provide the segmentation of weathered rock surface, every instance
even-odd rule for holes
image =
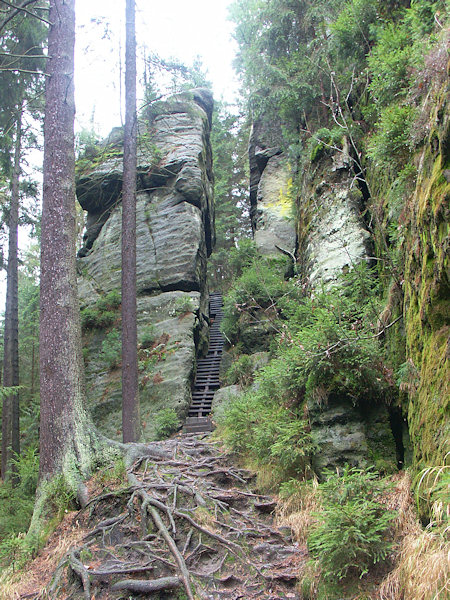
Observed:
[[[162,408],[174,408],[181,420],[185,415],[190,401],[196,354],[204,348],[207,336],[207,325],[204,317],[208,309],[208,292],[206,288],[206,261],[215,243],[212,163],[209,137],[213,102],[209,90],[198,89],[176,96],[153,107],[151,113],[139,123],[137,217],[136,233],[137,259],[138,328],[140,337],[149,327],[155,342],[140,352],[140,395],[144,437],[150,440],[154,435],[154,415]],[[121,288],[121,235],[122,131],[116,128],[96,151],[94,160],[85,165],[77,180],[77,194],[81,205],[88,213],[84,245],[79,254],[79,295],[82,308],[92,306],[108,293]],[[112,437],[119,437],[121,402],[120,367],[109,369],[104,359],[103,343],[108,338],[106,330],[97,330],[86,337],[88,399],[97,425]]]
[[[255,242],[261,254],[268,256],[280,255],[279,247],[289,252],[294,253],[296,245],[296,235],[292,209],[292,175],[287,161],[282,155],[281,150],[277,143],[281,135],[271,131],[260,122],[254,124],[251,135],[249,149],[250,173],[250,197],[252,226]]]
[[[326,406],[320,406],[315,402],[309,402],[308,407],[312,439],[319,449],[314,458],[313,463],[316,471],[320,473],[325,468],[333,470],[346,464],[358,467],[373,465],[382,470],[388,463],[391,468],[395,466],[397,461],[395,445],[386,408],[382,406],[363,407],[355,406],[350,400],[343,398],[332,398]]]
[[[321,169],[323,177],[317,184],[317,177],[313,183],[313,188],[304,200],[310,207],[311,218],[307,240],[307,270],[311,285],[315,286],[330,283],[345,270],[354,266],[368,257],[369,235],[360,216],[362,206],[362,196],[355,183],[355,179],[348,163],[340,155],[324,162],[326,167]]]
[[[331,153],[327,150],[312,164],[309,173],[305,173],[299,209],[302,218],[298,224],[298,240],[292,213],[292,175],[279,143],[280,135],[276,127],[272,132],[269,126],[257,121],[252,131],[249,148],[250,164],[250,189],[252,225],[256,244],[260,253],[267,256],[280,255],[280,249],[296,255],[298,271],[311,288],[333,285],[340,274],[370,257],[370,237],[361,215],[364,209],[363,196],[355,180],[347,142],[343,139],[342,150]],[[348,463],[355,466],[380,463],[395,465],[397,458],[395,441],[390,425],[388,409],[382,404],[363,411],[348,398],[340,398],[321,406],[316,403],[308,407],[312,437],[318,449],[314,459],[315,468],[319,473],[325,468],[335,468]],[[239,339],[245,352],[252,353],[267,349],[273,334],[269,321],[263,318],[241,323]]]

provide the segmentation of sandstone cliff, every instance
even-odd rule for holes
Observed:
[[[207,335],[207,309],[206,262],[215,242],[211,148],[209,139],[213,101],[209,90],[197,89],[157,103],[139,123],[138,150],[137,237],[137,292],[141,412],[144,439],[151,439],[155,433],[154,417],[162,408],[173,408],[181,420],[185,415],[191,396],[191,386],[197,353],[202,351]],[[79,297],[85,324],[85,343],[87,394],[94,420],[100,429],[112,437],[120,436],[121,386],[120,360],[118,353],[120,325],[120,309],[108,300],[121,290],[121,243],[122,130],[116,128],[103,143],[91,150],[79,166],[77,193],[80,204],[88,212],[84,246],[79,252]],[[102,312],[111,312],[115,313],[102,319]]]

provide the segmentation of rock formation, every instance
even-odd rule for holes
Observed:
[[[204,348],[208,331],[205,317],[207,310],[206,261],[215,243],[212,163],[209,137],[213,104],[209,90],[196,89],[155,104],[139,122],[138,150],[137,237],[137,286],[138,334],[140,341],[140,397],[144,439],[151,439],[155,433],[155,416],[161,409],[173,408],[181,420],[185,416],[190,400],[196,355]],[[122,130],[115,129],[103,143],[88,151],[78,167],[77,194],[81,206],[88,212],[84,246],[79,252],[79,293],[82,315],[104,307],[107,295],[121,290],[121,243]],[[119,345],[120,315],[118,311],[116,317],[105,329],[101,319],[85,332],[87,394],[95,422],[110,437],[120,436],[121,389],[120,360],[110,360]]]
[[[249,150],[250,176],[250,210],[254,239],[259,251],[264,255],[271,256],[279,255],[283,250],[294,254],[296,246],[296,236],[293,216],[292,175],[290,167],[279,146],[281,133],[265,126],[263,121],[257,121],[253,126],[250,139]]]
[[[304,283],[313,288],[336,284],[337,276],[361,262],[370,260],[370,237],[361,215],[364,209],[363,194],[358,187],[346,139],[342,139],[342,149],[331,151],[318,146],[317,158],[309,163],[308,172],[300,174],[303,181],[301,198],[292,198],[292,180],[295,175],[282,151],[276,125],[257,122],[252,129],[249,148],[250,168],[250,191],[254,239],[260,253],[267,256],[281,256],[280,252],[296,254],[296,268]],[[396,460],[403,460],[404,451],[401,428],[393,435],[391,424],[395,418],[384,405],[362,408],[354,399],[331,396],[325,406],[310,401],[308,410],[312,438],[318,449],[313,464],[319,473],[323,468],[334,468],[347,463],[358,466],[376,463],[379,458],[395,464]],[[273,333],[264,327],[265,322],[263,313],[257,324],[241,325],[240,340],[246,352],[256,352],[268,346]],[[294,219],[294,201],[301,218]]]

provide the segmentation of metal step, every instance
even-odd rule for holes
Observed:
[[[208,415],[210,414],[214,395],[216,390],[220,388],[219,374],[221,358],[224,344],[224,340],[219,327],[223,317],[222,307],[223,307],[222,295],[218,293],[212,293],[209,299],[209,311],[211,322],[209,348],[206,356],[197,361],[197,369],[192,396],[192,401],[188,413],[188,417],[183,428],[183,434],[207,433],[213,430],[213,425]]]

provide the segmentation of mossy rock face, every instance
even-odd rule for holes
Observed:
[[[412,362],[417,373],[416,391],[410,395],[408,411],[411,437],[413,445],[415,466],[419,468],[441,464],[447,452],[450,431],[449,422],[450,376],[449,362],[450,308],[449,261],[449,227],[450,185],[445,175],[450,163],[449,144],[450,124],[448,94],[443,94],[432,116],[432,126],[428,141],[419,160],[420,168],[414,196],[406,212],[408,216],[405,255],[405,306],[404,311],[406,327],[407,356]]]
[[[308,411],[311,428],[311,436],[317,447],[313,460],[313,467],[319,475],[325,468],[334,470],[347,464],[360,468],[371,466],[377,467],[377,464],[389,465],[389,470],[394,471],[397,463],[395,442],[389,421],[387,408],[383,404],[368,406],[362,400],[359,406],[355,406],[351,399],[332,397],[326,405],[319,406],[317,402],[309,401],[308,406]]]

